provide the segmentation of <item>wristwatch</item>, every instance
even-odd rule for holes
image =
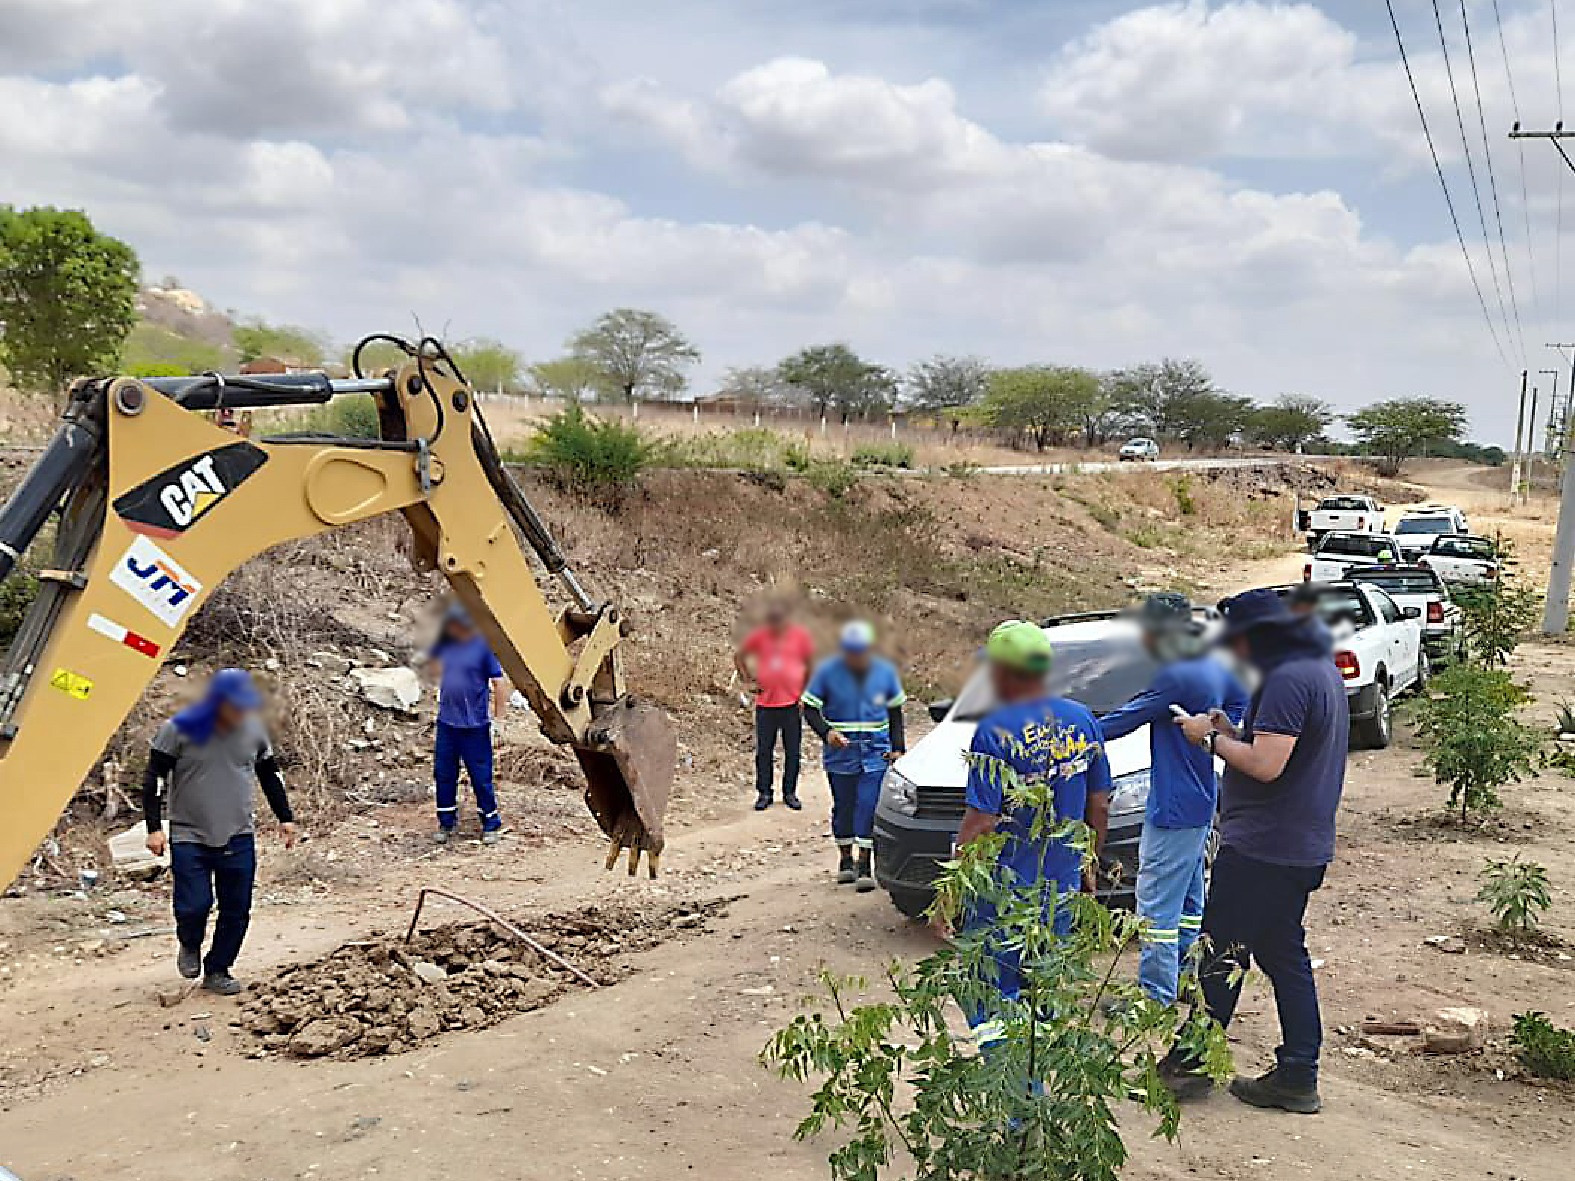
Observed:
[[[1217,740],[1219,736],[1218,732],[1212,730],[1205,734],[1201,742],[1201,746],[1211,757],[1215,755]]]

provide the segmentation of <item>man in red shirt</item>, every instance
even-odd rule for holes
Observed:
[[[780,734],[784,751],[783,801],[793,811],[802,807],[797,795],[802,743],[802,720],[800,697],[807,683],[814,655],[813,642],[807,630],[793,622],[787,602],[775,599],[768,604],[764,623],[749,633],[735,652],[734,666],[755,695],[756,766],[757,811],[766,810],[773,801],[773,777],[776,740]]]

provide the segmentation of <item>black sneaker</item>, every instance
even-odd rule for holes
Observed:
[[[201,950],[180,946],[178,951],[177,966],[180,976],[186,979],[196,979],[201,973]]]
[[[791,810],[798,811],[802,809],[803,805],[796,795],[785,795],[783,801],[786,807]]]
[[[873,876],[872,859],[872,850],[862,848],[859,852],[855,889],[861,893],[874,891],[877,884]]]
[[[755,811],[763,811],[769,808],[773,801],[771,796],[767,794],[758,795],[753,807]]]
[[[1241,1101],[1255,1107],[1278,1109],[1300,1114],[1317,1114],[1321,1109],[1321,1100],[1316,1084],[1293,1083],[1277,1068],[1255,1079],[1240,1077],[1234,1078],[1229,1087],[1230,1092]]]
[[[838,884],[853,884],[857,878],[852,851],[850,847],[839,847],[839,862],[836,880]]]
[[[207,973],[204,978],[202,986],[204,990],[223,996],[235,996],[242,992],[244,988],[242,984],[227,972]]]

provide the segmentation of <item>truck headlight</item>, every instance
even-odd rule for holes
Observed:
[[[904,815],[916,816],[918,803],[917,786],[894,768],[889,768],[885,774],[882,785],[882,791],[885,803],[891,808]]]
[[[1151,784],[1151,770],[1146,768],[1119,776],[1113,782],[1110,803],[1110,813],[1113,817],[1145,812]]]

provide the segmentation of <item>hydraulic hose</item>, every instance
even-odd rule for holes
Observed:
[[[0,580],[9,575],[65,496],[82,482],[92,469],[101,439],[101,427],[92,417],[74,415],[70,411],[44,452],[0,511]]]

